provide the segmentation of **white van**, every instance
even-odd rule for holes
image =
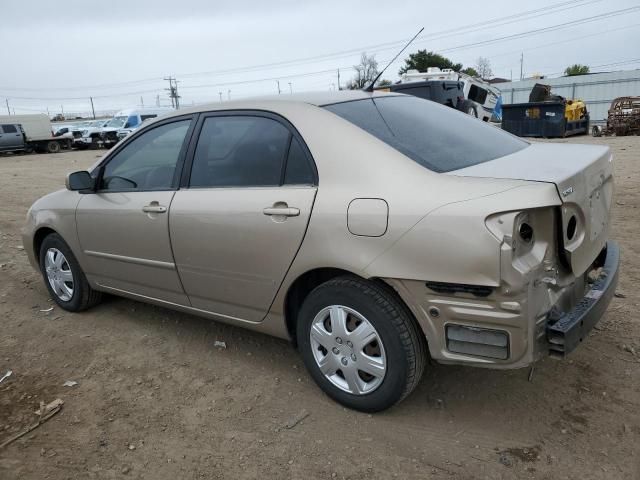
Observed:
[[[86,131],[81,138],[76,140],[76,144],[82,143],[88,146],[104,146],[109,148],[119,141],[118,132],[123,129],[130,130],[137,128],[144,121],[172,112],[174,108],[168,107],[155,107],[153,108],[142,108],[128,109],[117,112],[112,119],[108,121],[104,127],[96,131]]]
[[[464,97],[467,101],[463,109],[464,112],[471,115],[486,121],[490,121],[501,94],[499,90],[495,87],[481,79],[450,69],[441,69],[437,67],[428,67],[426,72],[420,72],[417,70],[409,70],[401,76],[401,83],[432,81],[456,81],[463,82],[463,89]]]

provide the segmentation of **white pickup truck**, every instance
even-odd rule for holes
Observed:
[[[0,116],[0,152],[34,151],[39,152],[57,153],[62,149],[70,149],[73,141],[73,136],[70,134],[54,137],[52,133],[52,129],[50,121],[46,114],[31,114],[29,115],[10,115]]]

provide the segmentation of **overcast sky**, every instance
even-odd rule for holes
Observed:
[[[183,105],[225,99],[277,92],[277,78],[282,92],[336,89],[338,67],[343,85],[353,74],[353,66],[363,51],[374,55],[383,67],[421,26],[426,27],[422,35],[383,75],[393,81],[407,54],[423,48],[434,50],[466,66],[473,66],[480,55],[490,60],[494,76],[519,78],[521,52],[524,56],[524,76],[536,73],[557,76],[571,63],[589,64],[594,72],[640,68],[640,2],[636,0],[541,0],[533,2],[463,0],[438,2],[420,0],[366,1],[235,0],[226,2],[199,0],[134,0],[81,1],[24,0],[0,3],[0,113],[6,113],[4,98],[16,113],[51,112],[89,112],[88,96],[93,96],[96,110],[101,111],[132,107],[154,105],[159,94],[163,105],[168,103],[165,76],[177,76]],[[561,25],[595,17],[590,21]],[[632,8],[622,15],[615,12]]]

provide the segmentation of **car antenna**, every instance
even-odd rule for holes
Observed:
[[[374,88],[374,85],[386,70],[398,57],[417,37],[424,30],[423,26],[414,36],[396,55],[379,73],[369,86],[366,87],[362,90],[368,92],[373,92]]]

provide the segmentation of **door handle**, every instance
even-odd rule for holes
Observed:
[[[300,209],[293,207],[268,207],[263,209],[263,214],[269,216],[282,216],[291,217],[300,215]]]
[[[142,211],[146,213],[164,213],[167,211],[167,207],[160,205],[156,202],[151,202],[150,204],[143,207]]]

